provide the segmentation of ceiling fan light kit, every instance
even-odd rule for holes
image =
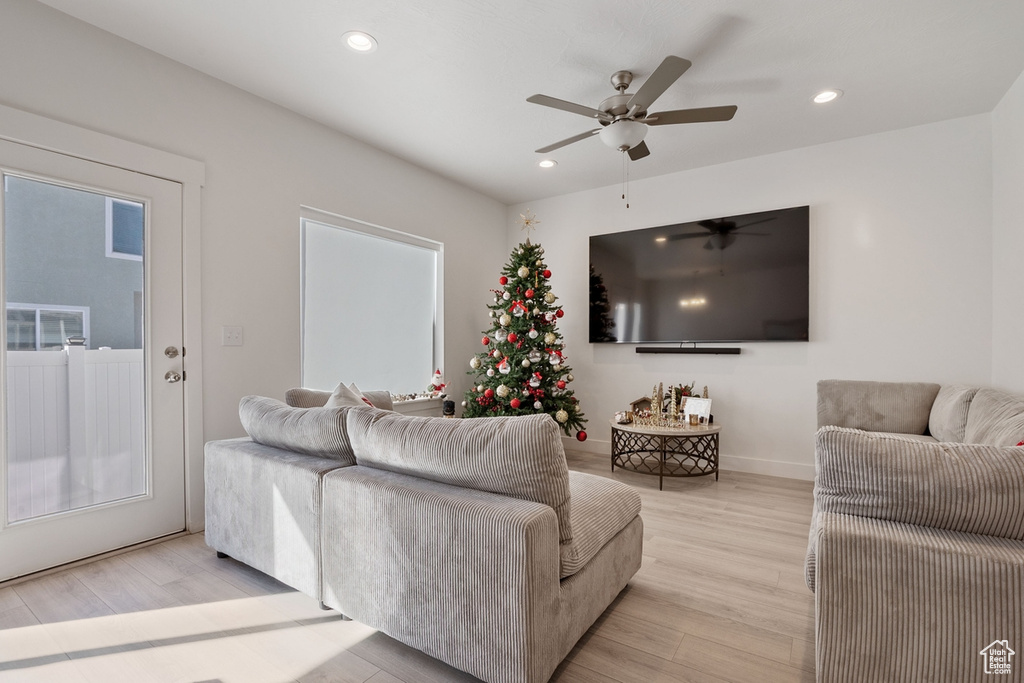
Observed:
[[[647,127],[638,121],[627,119],[620,119],[613,122],[599,131],[599,138],[609,147],[625,152],[642,142],[647,132]]]

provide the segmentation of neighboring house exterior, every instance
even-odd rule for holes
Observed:
[[[59,347],[67,336],[85,336],[88,348],[108,347],[121,349],[142,348],[143,274],[142,253],[144,225],[143,204],[111,198],[100,194],[7,175],[5,191],[5,259],[4,270],[7,307],[8,350],[43,350]]]

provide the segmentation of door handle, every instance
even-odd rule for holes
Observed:
[[[183,378],[181,374],[177,372],[172,370],[165,373],[164,378],[168,383],[175,383],[179,382]]]

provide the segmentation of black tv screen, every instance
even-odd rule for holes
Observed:
[[[807,341],[809,330],[809,206],[688,222],[590,237],[590,339],[591,343]]]

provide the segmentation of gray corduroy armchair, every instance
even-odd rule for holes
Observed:
[[[806,567],[808,586],[815,592],[817,676],[819,682],[987,681],[985,649],[1000,640],[1024,654],[1024,452],[1013,445],[1024,438],[1024,399],[988,389],[913,383],[828,381],[819,382],[814,505]],[[1021,680],[1024,666],[1010,659],[1013,675],[1001,680]]]

